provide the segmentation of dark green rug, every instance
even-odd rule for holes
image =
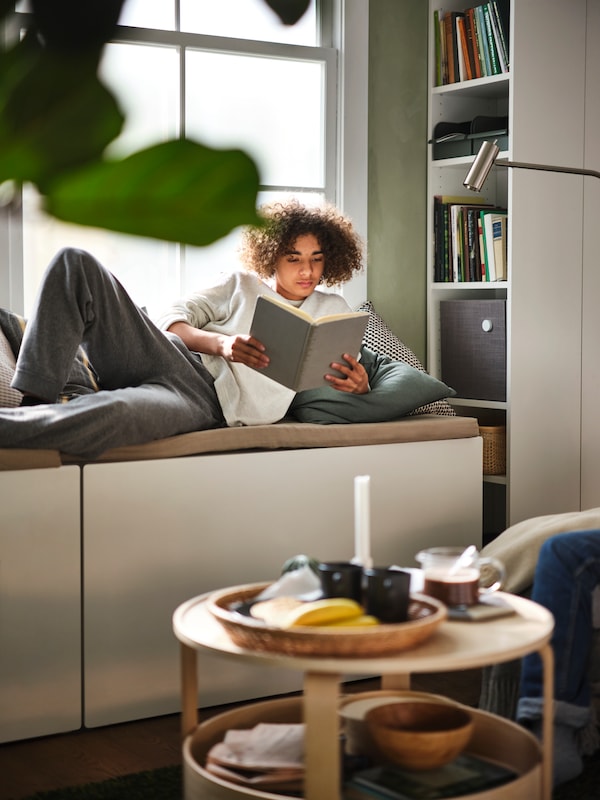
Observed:
[[[28,800],[182,800],[182,767],[172,766],[107,780],[102,782],[39,793],[31,796]],[[578,778],[555,789],[551,800],[600,800],[600,753],[585,760],[585,772]]]
[[[37,793],[26,800],[182,800],[182,766],[171,766],[110,779],[101,782]]]

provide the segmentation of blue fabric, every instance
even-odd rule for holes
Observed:
[[[290,406],[289,414],[300,421],[321,424],[373,422],[387,421],[399,418],[422,406],[456,394],[454,390],[424,371],[417,369],[402,361],[394,361],[363,346],[361,350],[361,362],[367,371],[371,391],[363,395],[359,395],[342,392],[327,386],[298,393]]]
[[[536,568],[531,598],[551,611],[555,619],[555,628],[552,639],[555,662],[555,685],[554,696],[558,706],[566,704],[588,708],[591,702],[591,690],[588,678],[588,663],[592,638],[592,592],[600,582],[600,529],[559,534],[545,541],[541,548]],[[532,718],[540,704],[531,701],[542,696],[542,666],[539,656],[532,654],[523,659],[518,717],[522,719]]]
[[[541,548],[534,576],[532,599],[549,609],[555,617],[555,628],[551,642],[555,661],[555,674],[553,716],[553,752],[552,765],[554,786],[570,781],[582,773],[583,767],[578,734],[591,720],[591,688],[588,676],[589,661],[593,632],[592,607],[592,592],[600,582],[600,529],[558,534],[546,540]],[[517,719],[537,736],[541,737],[544,708],[543,697],[543,668],[538,654],[530,654],[523,659],[520,694],[517,706]]]

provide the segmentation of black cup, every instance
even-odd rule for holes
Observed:
[[[360,565],[349,562],[321,562],[318,567],[323,593],[323,597],[345,597],[353,599],[360,603],[362,602],[362,579],[363,571]]]
[[[394,623],[407,621],[408,613],[411,574],[401,570],[391,569],[384,567],[373,567],[363,569],[365,577],[364,600],[367,613],[376,617],[383,623]]]

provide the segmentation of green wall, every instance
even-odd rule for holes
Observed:
[[[370,0],[369,29],[369,133],[368,295],[381,315],[398,336],[411,347],[424,363],[426,359],[426,259],[427,53],[428,3],[423,0]]]

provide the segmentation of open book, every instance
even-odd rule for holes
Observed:
[[[268,367],[258,370],[263,374],[297,392],[323,386],[325,374],[341,374],[329,367],[332,362],[343,362],[343,353],[358,355],[368,320],[368,312],[351,312],[326,316],[314,319],[304,311],[267,296],[258,296],[250,333],[263,344],[270,359]]]

